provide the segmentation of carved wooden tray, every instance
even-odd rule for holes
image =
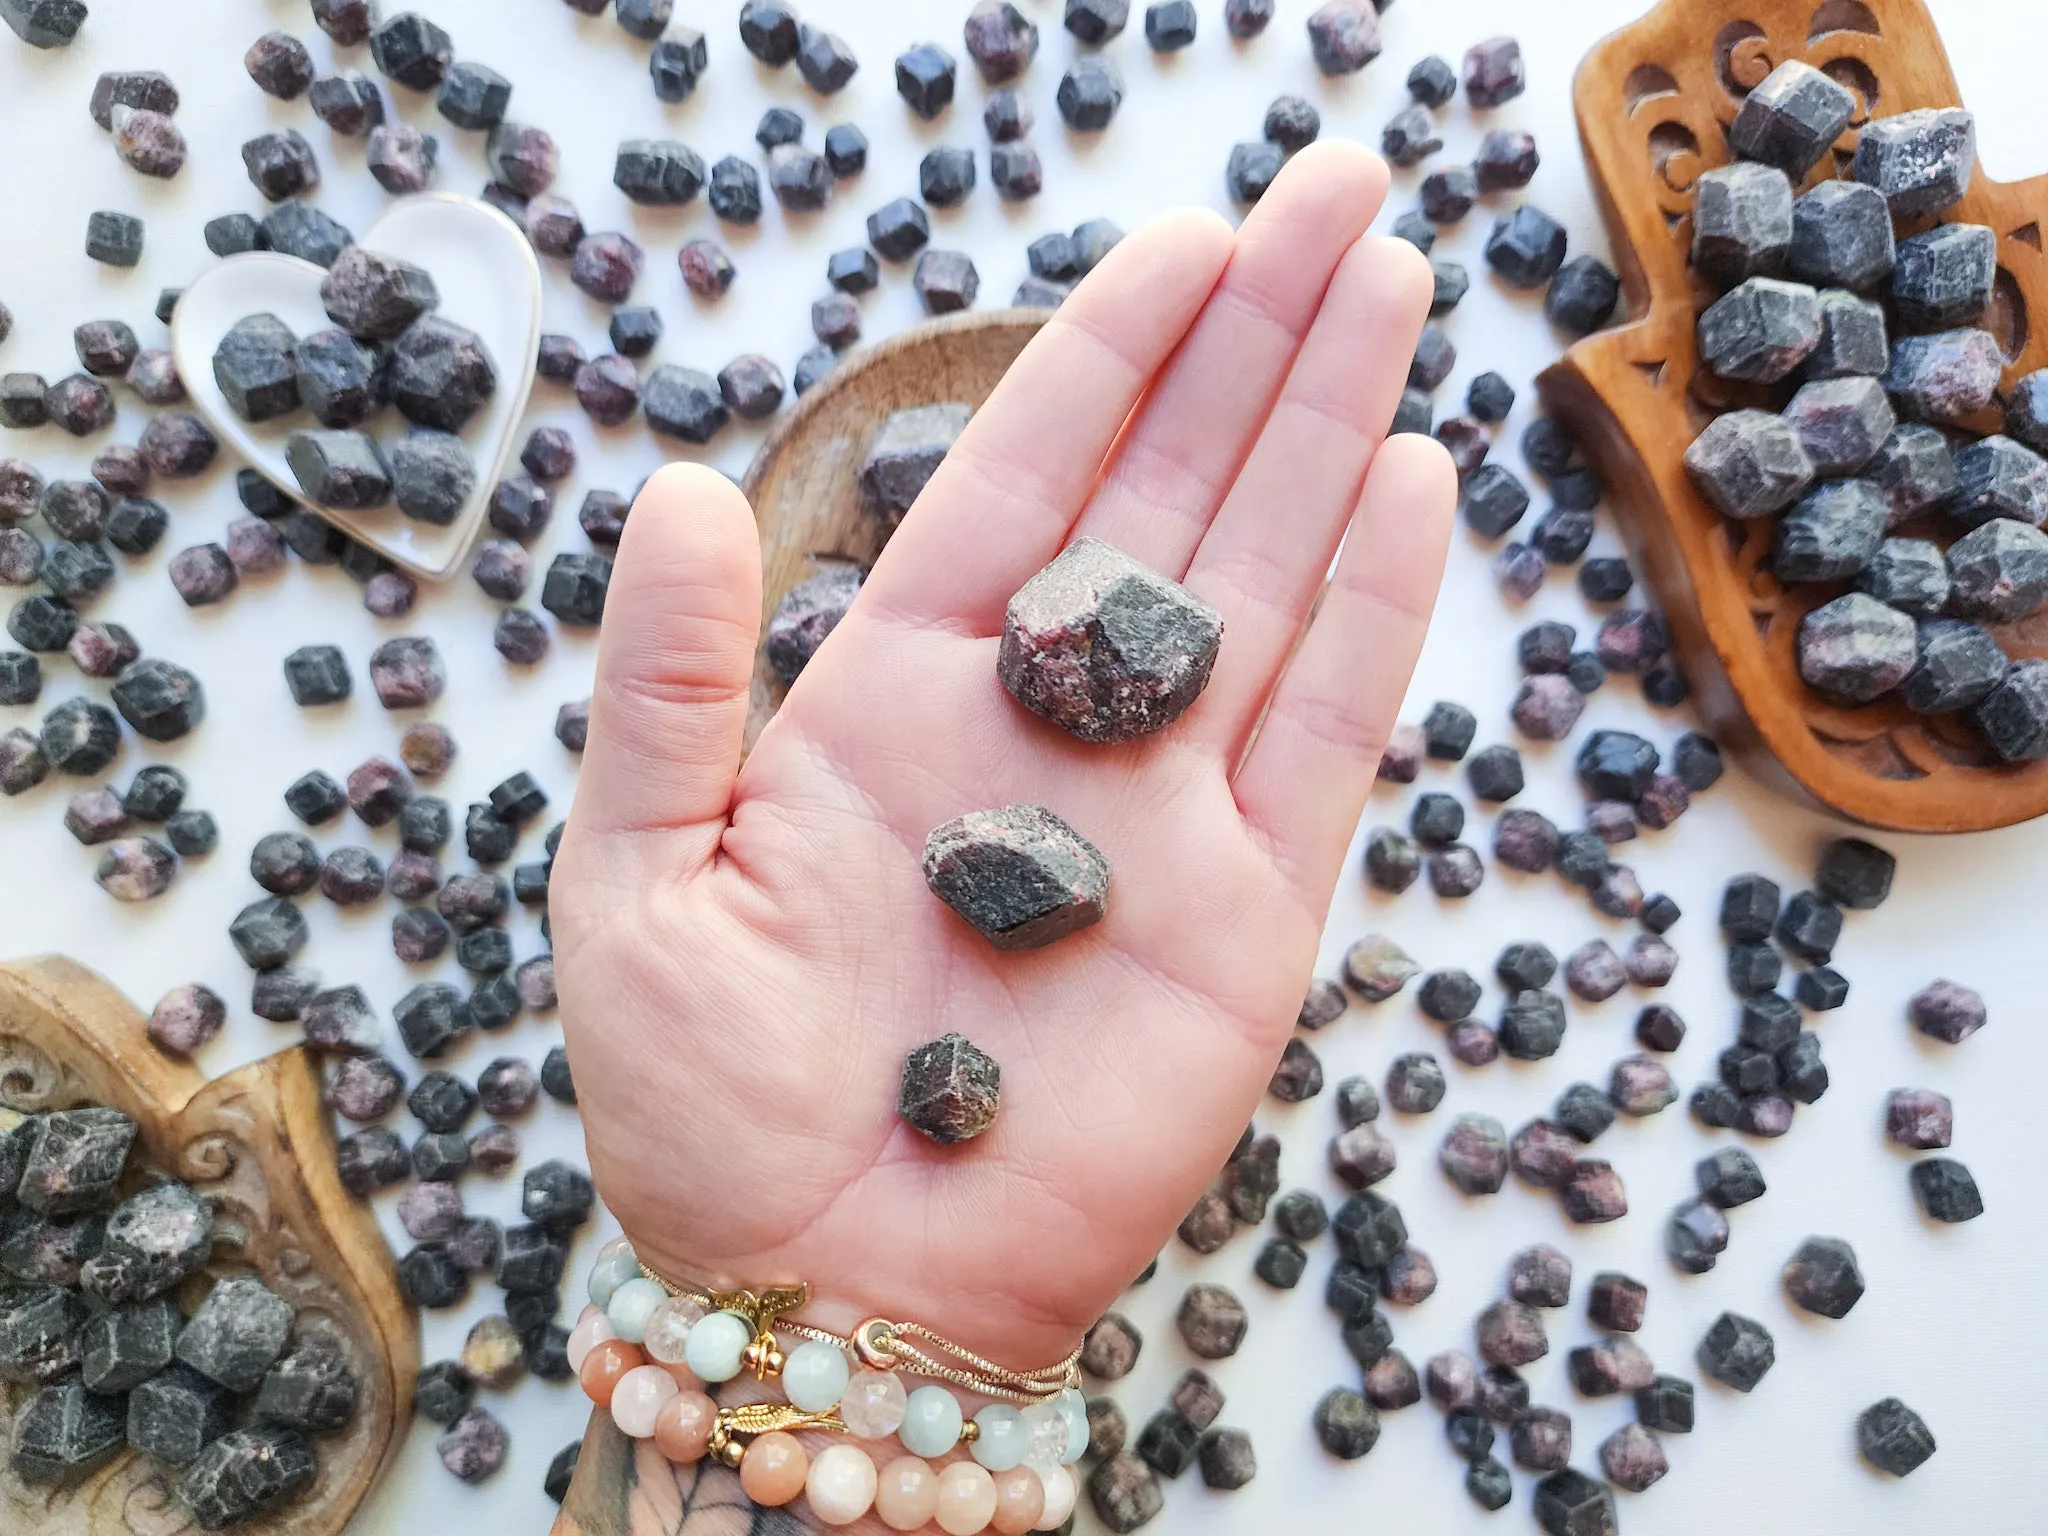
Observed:
[[[105,980],[68,959],[43,957],[0,966],[0,1103],[23,1110],[54,1110],[89,1102],[121,1109],[139,1122],[138,1151],[150,1164],[185,1180],[216,1203],[214,1273],[253,1273],[298,1310],[294,1334],[323,1330],[342,1347],[360,1383],[358,1415],[343,1432],[315,1437],[318,1476],[302,1500],[275,1516],[237,1528],[257,1536],[338,1536],[405,1434],[420,1355],[416,1320],[398,1293],[392,1258],[369,1209],[341,1187],[315,1069],[301,1049],[289,1050],[208,1083],[195,1066],[168,1058],[147,1041],[143,1016]],[[54,1489],[25,1486],[0,1465],[0,1531],[48,1536],[179,1536],[197,1531],[169,1490],[174,1473],[145,1458],[125,1453],[75,1487]],[[0,1412],[10,1413],[26,1388],[0,1386]]]
[[[1881,827],[1917,832],[1985,830],[2048,813],[2048,762],[2002,766],[1965,722],[1916,716],[1895,701],[1845,710],[1816,697],[1797,676],[1794,642],[1804,613],[1839,594],[1837,585],[1782,589],[1767,572],[1771,521],[1737,526],[1700,498],[1682,467],[1682,453],[1723,402],[1724,385],[1697,368],[1695,315],[1712,296],[1688,272],[1693,188],[1699,174],[1731,159],[1724,135],[1746,93],[1778,64],[1796,57],[1824,70],[1859,97],[1858,116],[1806,184],[1845,173],[1861,125],[1870,117],[1959,104],[1959,94],[1933,22],[1917,0],[1663,0],[1649,16],[1600,43],[1581,64],[1573,87],[1581,138],[1624,284],[1629,320],[1579,343],[1537,380],[1545,405],[1572,426],[1609,483],[1625,537],[1664,609],[1677,647],[1707,717],[1753,769],[1847,817]],[[2048,305],[2041,221],[2048,216],[2048,179],[2003,186],[1979,173],[1947,219],[1988,225],[1997,233],[2000,268],[1989,328],[1999,337],[2009,363],[2004,385],[2048,362],[2048,336],[2031,333],[2029,308]],[[2039,615],[1997,633],[2010,656],[2048,655],[2048,618]],[[1992,410],[1973,429],[2000,430]]]
[[[821,556],[871,564],[882,546],[881,529],[862,506],[856,479],[875,429],[895,411],[931,403],[964,402],[978,409],[1051,312],[1036,308],[965,313],[941,318],[892,337],[853,356],[811,389],[765,440],[741,483],[760,526],[764,572],[762,628],[790,588],[818,573],[812,557]],[[747,738],[749,747],[778,707],[785,689],[767,665],[765,647],[757,657]]]

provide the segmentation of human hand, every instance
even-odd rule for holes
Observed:
[[[565,1026],[595,1181],[643,1259],[660,1274],[743,1283],[806,1279],[816,1299],[804,1317],[842,1331],[867,1315],[914,1320],[1013,1368],[1056,1362],[1162,1245],[1249,1121],[1300,1007],[1334,883],[1419,649],[1441,573],[1456,485],[1449,457],[1429,438],[1385,436],[1433,290],[1429,266],[1407,243],[1363,236],[1388,186],[1384,162],[1356,146],[1324,142],[1296,155],[1237,233],[1208,213],[1173,213],[1125,239],[1046,324],[963,435],[744,764],[742,742],[762,603],[757,527],[739,491],[707,469],[675,465],[653,477],[629,518],[610,595],[582,778],[550,890]],[[1124,746],[1085,745],[1015,705],[994,674],[1009,596],[1077,535],[1097,536],[1185,584],[1224,615],[1225,638],[1208,691],[1172,728]],[[1106,920],[1047,949],[1000,954],[927,891],[920,863],[927,832],[963,812],[1021,802],[1048,805],[1103,850],[1116,871]],[[1001,1064],[1002,1113],[990,1132],[961,1147],[937,1148],[896,1116],[905,1053],[952,1030]]]

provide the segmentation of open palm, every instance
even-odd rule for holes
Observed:
[[[843,1327],[868,1314],[914,1319],[1019,1368],[1056,1360],[1148,1260],[1216,1171],[1253,1111],[1299,1007],[1334,881],[1419,646],[1439,577],[1456,480],[1446,454],[1425,438],[1384,439],[1431,296],[1429,268],[1409,245],[1362,236],[1387,188],[1383,163],[1357,147],[1326,143],[1297,155],[1237,234],[1209,214],[1170,215],[1124,240],[1047,324],[971,424],[744,765],[741,749],[761,601],[756,529],[743,497],[711,472],[678,466],[656,476],[633,509],[611,591],[584,773],[551,897],[568,1040],[598,1186],[645,1259],[669,1275],[738,1281],[810,1280],[814,1320]],[[1015,590],[1078,534],[1099,537],[1188,586],[1225,616],[1225,637],[1211,686],[1175,727],[1126,746],[1087,746],[1019,708],[994,675],[1005,602]],[[927,892],[920,866],[927,832],[962,812],[1020,802],[1046,804],[1104,850],[1116,870],[1106,920],[1046,950],[999,954]],[[962,1147],[936,1148],[895,1116],[904,1054],[950,1030],[965,1034],[1002,1066],[1003,1110],[991,1132]]]

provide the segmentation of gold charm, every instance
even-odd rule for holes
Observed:
[[[754,1330],[754,1336],[743,1352],[742,1364],[764,1382],[778,1379],[787,1361],[773,1334],[774,1324],[781,1315],[799,1310],[808,1302],[808,1286],[801,1285],[773,1287],[757,1292],[743,1289],[730,1292],[712,1292],[710,1296],[714,1309],[730,1311],[746,1318]]]
[[[737,1468],[749,1440],[760,1435],[776,1431],[799,1432],[811,1430],[844,1431],[845,1424],[832,1412],[810,1413],[788,1403],[764,1402],[719,1409],[707,1445],[707,1452],[728,1466]]]

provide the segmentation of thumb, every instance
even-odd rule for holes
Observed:
[[[573,819],[579,837],[648,834],[674,846],[651,854],[652,861],[692,873],[712,856],[723,831],[740,765],[761,612],[762,575],[755,518],[741,491],[721,474],[697,464],[672,464],[659,470],[640,492],[628,518],[606,602],[588,736]]]

